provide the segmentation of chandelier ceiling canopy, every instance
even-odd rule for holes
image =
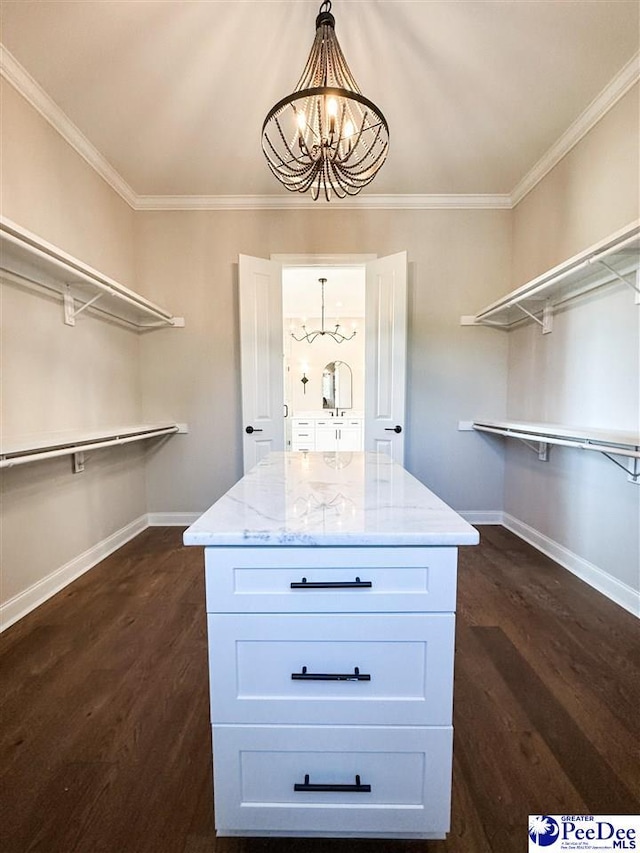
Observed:
[[[290,191],[303,193],[310,190],[314,201],[323,193],[328,202],[333,193],[340,198],[354,195],[371,182],[386,159],[389,142],[389,128],[381,110],[361,93],[343,55],[335,33],[335,19],[331,12],[331,0],[323,0],[316,21],[316,34],[306,65],[293,93],[277,102],[268,113],[262,127],[262,148],[270,168],[277,179]]]
[[[321,329],[308,332],[304,323],[302,326],[303,335],[297,336],[291,331],[291,335],[295,340],[300,342],[305,340],[311,344],[319,336],[328,336],[338,343],[350,340],[356,335],[355,328],[350,336],[343,335],[339,330],[341,324],[336,324],[333,331],[325,329],[325,306],[324,289],[327,279],[321,277],[319,281],[321,285]]]

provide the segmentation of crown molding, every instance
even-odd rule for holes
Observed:
[[[280,210],[289,209],[328,210],[323,202],[314,202],[310,197],[292,193],[285,195],[277,195],[165,196],[137,196],[135,208],[139,210]],[[508,194],[489,195],[485,194],[466,195],[462,194],[400,195],[383,195],[368,194],[344,199],[332,199],[331,209],[404,210],[474,209],[511,209],[511,200]]]
[[[298,194],[258,195],[138,195],[6,48],[0,42],[0,73],[49,123],[75,150],[123,199],[133,210],[209,210],[213,211],[236,210],[327,210],[326,206]],[[391,210],[494,209],[512,209],[539,183],[640,78],[640,53],[637,53],[625,66],[523,178],[509,194],[372,194],[332,200],[332,209]]]
[[[26,99],[65,140],[133,209],[136,205],[136,194],[130,186],[83,134],[26,70],[4,46],[0,43],[0,74]]]
[[[522,179],[511,192],[511,200],[512,208],[516,206],[604,116],[640,79],[640,53],[637,53],[622,69],[571,125],[567,130]]]

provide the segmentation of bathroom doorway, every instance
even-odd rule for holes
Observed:
[[[363,433],[365,450],[384,453],[402,464],[404,460],[404,446],[407,314],[407,252],[369,260],[370,256],[273,256],[268,259],[239,255],[239,285],[243,456],[245,473],[270,452],[285,449],[285,431],[282,424],[286,418],[284,369],[283,272],[284,267],[364,266],[365,278],[364,344],[365,348]],[[326,434],[314,448],[322,450]],[[333,359],[333,370],[340,374],[341,368]],[[339,378],[342,387],[346,380]]]
[[[285,450],[301,451],[361,450],[364,446],[365,370],[365,267],[363,263],[350,265],[282,266],[282,287],[284,374],[284,410]]]

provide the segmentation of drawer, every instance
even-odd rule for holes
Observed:
[[[302,547],[209,547],[205,549],[206,606],[208,612],[418,612],[455,611],[457,549],[453,547],[402,547],[380,548]]]
[[[256,727],[213,726],[213,739],[215,758],[214,779],[216,828],[220,834],[274,832],[370,835],[424,833],[443,838],[449,827],[452,747],[452,728],[406,728]]]
[[[211,718],[214,723],[258,723],[390,725],[450,725],[452,721],[454,638],[454,614],[349,614],[338,616],[323,614],[208,614]]]
[[[292,438],[300,440],[301,439],[307,439],[307,440],[311,439],[314,434],[313,430],[305,429],[294,429],[292,432]]]

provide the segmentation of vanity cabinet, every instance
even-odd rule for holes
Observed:
[[[323,453],[281,454],[267,456],[183,535],[186,545],[204,545],[216,831],[219,835],[443,838],[449,829],[453,734],[452,713],[457,545],[478,542],[477,532],[399,466],[375,454],[346,454],[344,467],[328,465]]]
[[[302,419],[294,418],[292,426],[292,439],[291,450],[296,451],[318,451],[323,452],[358,451],[363,449],[363,422],[361,418],[336,417],[327,418],[315,419],[306,418]]]

